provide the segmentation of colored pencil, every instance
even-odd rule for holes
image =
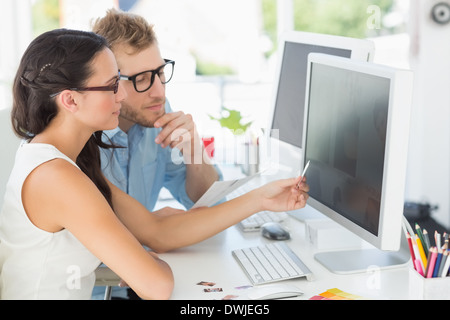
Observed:
[[[438,252],[436,259],[435,265],[433,269],[434,269],[432,276],[433,277],[438,277],[439,273],[439,270],[442,258],[442,250],[437,248]]]
[[[409,248],[411,256],[413,262],[413,266],[414,265],[416,258],[414,253],[413,244],[412,246],[412,241],[411,237],[409,233],[406,234],[406,235]]]
[[[414,265],[417,272],[422,276],[424,276],[424,273],[422,267],[421,261],[419,259],[415,259],[414,261]]]
[[[428,267],[424,268],[424,272],[425,276],[425,278],[428,273],[429,268],[430,264],[428,263],[427,266]],[[431,247],[428,255],[427,257],[427,261],[429,262],[431,259],[431,254],[432,256]],[[433,246],[432,248],[434,248]]]
[[[441,274],[441,277],[446,277],[448,273],[448,271],[450,267],[450,257],[446,257],[448,258],[446,259],[444,267]],[[447,253],[448,255],[448,250]]]
[[[426,269],[428,264],[427,257],[425,254],[421,241],[417,235],[415,238],[420,255],[421,258],[425,269]]]
[[[437,248],[440,248],[441,246],[441,241],[440,232],[439,234],[436,230],[435,233],[435,244]]]
[[[424,265],[421,257],[419,251],[416,241],[411,237],[411,240],[413,248],[414,256],[416,260],[420,262],[423,272],[425,271],[425,267]]]
[[[416,223],[415,225],[416,233],[419,238],[421,242],[426,256],[428,255],[428,248],[426,247],[426,243],[425,243],[423,234],[421,229],[419,225]]]
[[[430,248],[430,258],[429,265],[427,269],[426,276],[426,278],[431,278],[433,274],[435,264],[437,256],[437,252],[435,247],[431,247],[433,248]]]
[[[449,236],[445,231],[444,236],[444,245],[442,247],[443,250],[447,250],[448,248]]]
[[[442,261],[441,259],[440,266],[437,277],[441,277],[442,274],[445,266],[445,264],[448,258],[448,252],[447,250],[443,250]]]
[[[426,229],[424,229],[423,232],[424,244],[425,248],[424,249],[427,256],[428,254],[429,249],[431,245],[430,243],[429,236],[429,235]]]

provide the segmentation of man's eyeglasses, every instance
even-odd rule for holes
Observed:
[[[132,76],[121,75],[120,78],[123,80],[128,80],[133,82],[134,87],[137,92],[144,92],[150,89],[153,84],[155,79],[155,75],[159,75],[158,76],[162,84],[168,83],[171,79],[173,75],[175,61],[166,59],[164,59],[165,63],[159,67],[153,70],[149,70],[141,72]]]
[[[69,88],[68,90],[77,91],[112,91],[115,95],[118,91],[119,84],[120,78],[120,69],[114,83],[108,86],[88,87],[73,88]],[[50,99],[60,94],[62,91],[50,95]]]

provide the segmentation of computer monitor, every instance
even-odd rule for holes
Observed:
[[[316,210],[349,230],[373,246],[372,250],[358,250],[347,252],[320,253],[314,257],[333,271],[342,272],[365,271],[369,265],[388,267],[405,264],[409,259],[408,252],[399,252],[402,235],[404,197],[413,81],[412,72],[366,62],[357,61],[340,57],[318,54],[310,54],[308,63],[303,140],[303,159],[302,166],[309,161],[309,166],[306,176],[310,189],[308,203],[304,210]]]
[[[268,155],[262,154],[262,161],[270,162],[275,169],[284,169],[287,177],[299,171],[302,143],[303,121],[308,54],[312,52],[322,53],[346,57],[357,60],[372,61],[374,49],[374,44],[368,40],[350,38],[338,36],[296,31],[291,31],[282,35],[279,47],[278,60],[272,105],[268,126],[270,130],[268,136]]]

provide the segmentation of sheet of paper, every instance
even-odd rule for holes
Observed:
[[[192,208],[211,206],[215,204],[219,201],[224,198],[229,194],[255,177],[261,174],[260,172],[254,175],[245,177],[241,179],[232,180],[226,181],[218,181],[214,182],[211,186],[200,199],[196,202]]]

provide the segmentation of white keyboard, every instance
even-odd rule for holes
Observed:
[[[259,231],[262,225],[267,222],[281,222],[285,220],[289,215],[285,212],[262,211],[257,213],[256,213],[249,217],[239,222],[238,225],[243,231],[248,232],[255,231]]]
[[[232,254],[241,266],[251,281],[253,285],[263,284],[273,282],[302,277],[306,277],[309,281],[313,275],[308,268],[294,252],[283,242],[277,242],[275,243],[248,248],[233,250]]]
[[[249,232],[255,231],[259,231],[262,225],[267,222],[283,222],[289,215],[285,212],[260,211],[256,213],[241,221],[238,224],[242,231]],[[246,184],[237,189],[231,193],[228,197],[228,199],[232,199],[252,190],[254,188]]]

